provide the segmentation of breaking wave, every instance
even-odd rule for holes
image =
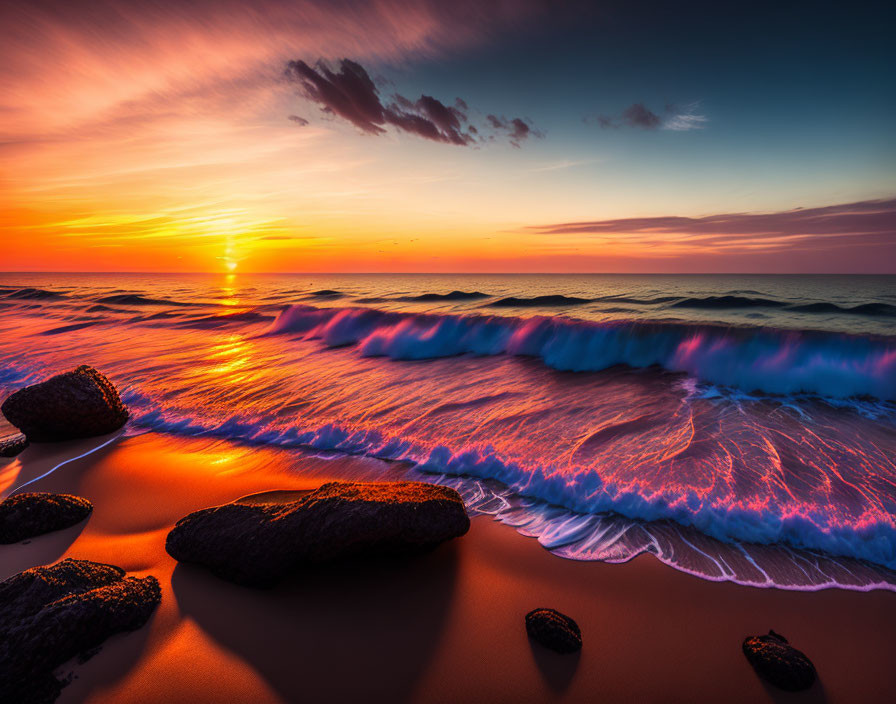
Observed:
[[[326,309],[292,305],[281,312],[269,328],[268,334],[295,333],[321,339],[329,346],[358,345],[362,355],[414,360],[469,354],[480,355],[512,354],[536,357],[552,368],[568,371],[599,371],[619,364],[642,368],[656,365],[672,372],[683,372],[705,382],[741,389],[776,394],[806,393],[835,398],[869,396],[886,400],[896,399],[896,342],[889,338],[819,332],[688,324],[635,322],[590,322],[543,316],[526,319],[492,316],[394,313],[368,309]]]
[[[250,443],[374,457],[382,460],[411,462],[425,480],[456,487],[472,511],[492,515],[528,536],[537,537],[542,545],[559,555],[570,559],[624,562],[646,551],[670,566],[715,581],[727,580],[755,586],[807,590],[835,587],[896,590],[896,528],[891,521],[853,527],[824,524],[816,516],[776,514],[774,507],[750,508],[735,503],[727,506],[691,505],[661,493],[649,498],[633,493],[621,493],[593,473],[571,488],[566,478],[545,468],[525,468],[504,460],[490,447],[465,448],[453,451],[445,447],[425,448],[401,438],[387,437],[377,431],[331,423],[315,428],[275,429],[270,419],[232,417],[216,425],[200,418],[181,417],[155,410],[139,414],[135,424],[151,429],[190,436],[218,437]]]

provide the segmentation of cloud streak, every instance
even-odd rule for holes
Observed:
[[[687,131],[704,128],[709,120],[706,116],[697,112],[700,103],[693,103],[681,109],[674,105],[666,105],[662,116],[654,112],[641,103],[635,103],[626,108],[620,115],[611,115],[601,114],[595,117],[585,117],[585,123],[596,122],[602,129],[616,129],[622,127],[637,128],[647,130],[655,130],[659,129],[675,131]]]
[[[375,82],[360,63],[342,58],[334,68],[322,60],[312,66],[301,60],[289,61],[285,72],[287,79],[298,85],[305,98],[314,103],[326,114],[337,116],[351,123],[363,133],[374,135],[385,135],[387,127],[433,141],[461,146],[472,145],[482,140],[479,129],[469,123],[467,102],[457,97],[452,105],[446,105],[436,98],[424,94],[414,101],[397,93],[384,103]],[[542,135],[531,124],[520,118],[498,117],[490,114],[487,118],[488,124],[498,133],[506,136],[511,145],[518,148],[523,140]]]
[[[569,222],[528,227],[527,232],[543,235],[601,238],[607,241],[640,249],[649,254],[657,248],[672,252],[684,253],[696,251],[774,251],[800,249],[829,250],[845,247],[882,247],[880,254],[896,266],[896,198],[759,214],[749,213],[719,214],[696,218],[673,216]]]

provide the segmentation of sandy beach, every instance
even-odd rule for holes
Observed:
[[[239,446],[224,442],[150,434],[121,439],[30,484],[28,490],[72,493],[88,498],[96,508],[86,524],[0,549],[0,578],[69,556],[116,564],[137,575],[153,574],[162,583],[163,601],[146,628],[109,639],[98,654],[82,665],[69,664],[59,674],[74,673],[59,702],[281,702],[304,701],[448,702],[475,701],[752,702],[763,701],[886,702],[896,690],[890,635],[896,631],[896,593],[835,590],[805,593],[708,582],[676,571],[645,555],[621,565],[561,560],[526,538],[484,516],[474,518],[469,534],[417,559],[346,564],[307,571],[270,590],[255,590],[226,583],[198,567],[180,566],[164,551],[165,535],[179,518],[194,510],[262,491],[311,489],[330,479],[382,476],[382,465],[374,460],[350,458],[322,459],[295,452]],[[790,695],[761,682],[740,652],[742,637],[771,629],[781,632],[815,661],[820,680],[807,692]],[[116,436],[33,447],[0,466],[0,483],[5,493]],[[541,605],[556,608],[578,620],[585,644],[579,655],[559,656],[529,642],[523,624],[524,613]],[[399,466],[388,477],[401,478]]]

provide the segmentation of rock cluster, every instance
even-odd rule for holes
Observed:
[[[32,442],[49,442],[89,437],[110,433],[122,427],[130,416],[113,384],[102,374],[90,366],[82,365],[73,371],[57,375],[41,383],[26,387],[9,396],[3,403],[0,409],[8,421],[19,429]]]
[[[222,578],[247,585],[267,586],[304,565],[364,555],[406,553],[425,550],[467,532],[470,524],[461,497],[452,488],[416,482],[365,483],[361,482],[331,482],[295,501],[265,504],[238,502],[198,511],[180,520],[169,534],[166,543],[167,552],[178,561],[204,565]]]

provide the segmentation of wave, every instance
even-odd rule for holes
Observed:
[[[196,318],[192,318],[174,323],[179,327],[184,327],[204,329],[213,329],[229,325],[250,323],[269,322],[272,320],[272,316],[267,315],[254,311],[242,311],[244,312],[205,316]]]
[[[803,304],[791,304],[785,301],[760,297],[751,297],[735,295],[722,295],[724,296],[690,297],[663,296],[649,299],[618,296],[603,297],[593,300],[608,303],[626,303],[636,305],[656,305],[667,304],[672,308],[683,308],[717,310],[748,308],[774,308],[801,313],[818,313],[847,314],[871,316],[896,316],[896,307],[890,304],[875,302],[866,303],[853,306],[841,306],[831,302],[818,302]],[[755,293],[747,290],[740,293]]]
[[[46,336],[62,334],[101,324],[106,321],[98,320],[93,320],[84,322],[76,323],[63,326],[43,331],[37,334]]]
[[[896,571],[848,556],[835,556],[814,550],[787,546],[719,540],[672,521],[641,521],[612,513],[582,514],[535,499],[517,496],[498,483],[448,475],[437,475],[436,483],[452,486],[460,493],[469,512],[491,515],[525,535],[537,538],[541,545],[560,557],[579,560],[599,560],[612,563],[626,562],[643,553],[652,554],[663,563],[681,571],[712,581],[730,581],[747,586],[812,591],[835,587],[866,591],[877,589],[896,591]]]
[[[192,306],[200,304],[177,301],[166,299],[157,299],[135,294],[116,294],[96,299],[96,303],[105,304],[128,305],[146,305],[181,306]]]
[[[490,297],[492,295],[477,291],[469,292],[455,290],[448,293],[427,293],[416,295],[412,295],[392,297],[384,297],[380,296],[355,298],[356,302],[369,304],[399,302],[429,302],[452,301],[462,301],[477,300]]]
[[[334,290],[326,289],[310,292],[307,297],[316,298],[340,298],[346,295],[341,292]]]
[[[805,313],[823,313],[846,314],[877,316],[896,316],[896,306],[883,303],[867,303],[849,307],[840,306],[830,302],[818,302],[809,304],[793,305],[787,307],[787,310]]]
[[[717,309],[745,308],[756,307],[782,307],[787,304],[778,300],[763,298],[757,298],[729,295],[722,296],[712,296],[701,298],[687,298],[671,303],[671,307],[682,308]]]
[[[593,299],[591,299],[555,294],[557,295],[544,295],[531,298],[507,297],[484,305],[492,307],[538,307],[542,306],[549,307],[571,305],[578,305],[592,302]]]
[[[50,300],[64,298],[66,294],[37,288],[26,287],[12,290],[13,291],[2,291],[0,294],[8,299],[43,300]]]
[[[501,458],[491,447],[425,448],[402,438],[384,436],[378,430],[328,423],[316,428],[276,427],[273,418],[230,418],[217,422],[153,410],[139,414],[134,421],[138,426],[181,435],[224,438],[247,443],[374,457],[380,460],[409,462],[427,480],[456,487],[471,511],[489,514],[531,536],[560,556],[573,559],[622,562],[648,551],[670,566],[714,581],[727,580],[758,586],[811,590],[837,586],[855,589],[896,588],[896,530],[892,523],[868,523],[856,528],[842,526],[826,527],[813,516],[776,514],[775,506],[755,507],[732,504],[693,507],[661,493],[650,497],[619,492],[593,472],[571,488],[565,477],[546,468],[525,468]],[[127,400],[133,404],[138,398],[132,394]]]
[[[426,293],[418,295],[400,297],[392,300],[406,302],[417,302],[450,301],[476,300],[489,297],[491,295],[477,291],[469,292],[455,290],[448,293],[441,294],[439,293]]]
[[[680,296],[665,296],[647,299],[636,298],[621,296],[606,296],[596,300],[603,302],[616,303],[626,303],[638,305],[652,305],[682,300]]]
[[[837,398],[868,396],[886,400],[896,400],[896,340],[890,338],[804,331],[625,321],[592,322],[539,316],[527,319],[493,316],[395,313],[363,308],[328,309],[292,305],[279,313],[266,334],[291,333],[321,339],[329,346],[358,345],[362,355],[417,360],[466,354],[483,355],[512,354],[539,358],[552,368],[567,371],[599,371],[619,364],[642,369],[655,365],[672,372],[683,372],[705,382],[741,389],[776,394],[805,393]]]

